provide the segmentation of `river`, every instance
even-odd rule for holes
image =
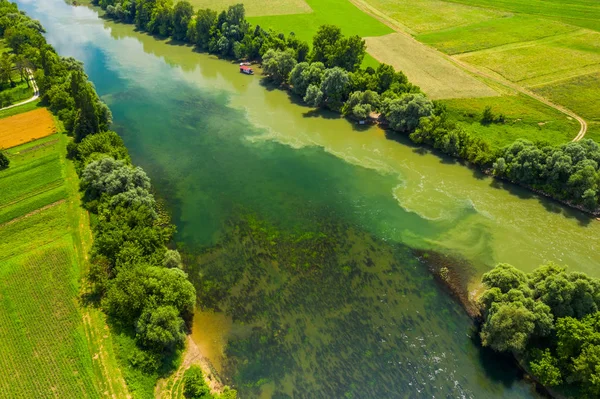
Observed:
[[[61,0],[17,0],[21,7],[45,26],[48,40],[60,54],[84,61],[86,71],[114,115],[114,129],[121,134],[135,163],[141,165],[152,179],[157,194],[169,210],[178,229],[176,237],[203,306],[196,314],[193,337],[220,375],[239,390],[242,398],[443,398],[532,398],[538,396],[514,371],[510,362],[477,347],[469,317],[434,281],[425,264],[453,265],[471,285],[497,262],[507,262],[528,271],[549,260],[599,277],[599,224],[582,214],[512,186],[507,186],[447,158],[442,158],[376,127],[361,128],[331,114],[315,112],[300,105],[285,92],[268,87],[258,76],[241,75],[234,64],[134,31],[133,27],[102,20],[94,9],[69,6]]]

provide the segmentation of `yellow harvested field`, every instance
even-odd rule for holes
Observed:
[[[365,38],[368,53],[381,62],[394,66],[396,70],[400,70],[404,72],[412,83],[418,85],[431,99],[469,98],[497,96],[499,93],[446,59],[444,55],[406,35],[399,33],[395,33],[382,36]]]
[[[0,148],[9,148],[34,140],[51,135],[56,132],[54,121],[49,111],[45,108],[41,108],[36,110],[8,117],[0,120]]]
[[[230,6],[242,3],[244,5],[247,16],[262,16],[283,15],[309,13],[312,12],[311,7],[303,0],[189,0],[195,9],[208,8],[220,11],[225,10]]]

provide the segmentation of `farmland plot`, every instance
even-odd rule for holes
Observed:
[[[113,369],[106,366],[107,348],[110,343],[104,342],[101,347],[98,331],[103,329],[102,320],[84,323],[84,312],[88,320],[94,311],[89,311],[78,305],[79,281],[85,266],[78,248],[83,245],[80,230],[83,226],[77,209],[78,197],[76,175],[66,160],[66,135],[54,135],[6,150],[11,163],[9,168],[0,172],[0,368],[4,371],[0,382],[0,398],[76,398],[127,397],[123,390],[116,394],[116,388],[109,383],[106,374],[118,375]]]
[[[52,116],[47,109],[42,108],[4,118],[0,124],[0,148],[8,148],[50,135],[56,132],[55,126]]]

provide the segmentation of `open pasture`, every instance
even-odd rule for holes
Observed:
[[[487,9],[440,0],[360,0],[375,8],[387,16],[399,22],[405,27],[405,31],[414,35],[423,33],[436,31],[480,22],[509,15],[510,13],[492,9]]]
[[[0,148],[8,148],[50,135],[56,132],[56,130],[52,116],[47,109],[41,108],[31,111],[11,116],[4,118],[0,124]]]
[[[338,25],[346,35],[358,35],[362,37],[386,35],[394,31],[376,19],[366,14],[347,0],[305,0],[313,12],[300,14],[254,17],[247,18],[252,24],[259,25],[265,29],[272,28],[276,31],[288,34],[293,31],[297,37],[310,43],[319,26],[326,24]]]
[[[591,122],[600,122],[600,72],[583,75],[560,81],[550,83],[550,84],[534,87],[533,90],[556,103],[562,104],[578,113],[587,120]]]
[[[449,29],[416,36],[418,40],[434,47],[448,54],[456,54],[481,50],[519,42],[538,40],[544,38],[575,31],[579,28],[556,21],[528,16],[517,15],[509,17],[494,19],[480,22],[457,26]]]
[[[292,14],[309,13],[312,11],[310,6],[303,0],[271,0],[267,1],[263,0],[189,0],[196,10],[208,8],[220,11],[225,10],[230,6],[235,5],[240,3],[244,4],[247,16],[257,16],[280,15]]]
[[[419,86],[429,96],[434,99],[453,98],[486,97],[499,95],[498,93],[482,82],[456,66],[432,49],[403,34],[397,33],[384,36],[366,38],[368,52],[381,62],[389,64],[404,72],[411,82]]]
[[[494,71],[510,81],[518,82],[526,86],[532,84],[539,84],[559,79],[567,73],[591,66],[595,66],[600,69],[600,33],[584,30],[550,39],[543,39],[539,41],[512,45],[469,53],[459,56],[464,61]]]
[[[600,2],[593,0],[446,0],[451,2],[488,9],[499,10],[517,13],[542,16],[549,19],[559,20],[576,26],[583,27],[600,31]]]
[[[561,144],[571,141],[576,135],[579,130],[579,124],[562,113],[529,97],[520,94],[494,97],[445,100],[443,102],[447,106],[451,118],[472,134],[485,140],[495,148],[501,148],[512,143],[517,139],[522,138],[532,141],[541,141],[553,144]],[[491,107],[492,111],[496,116],[503,114],[506,119],[505,123],[482,125],[481,120],[483,112],[487,106]]]

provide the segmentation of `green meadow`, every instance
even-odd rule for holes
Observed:
[[[445,100],[443,102],[448,108],[450,117],[459,123],[462,127],[473,135],[484,139],[493,147],[497,149],[510,144],[520,138],[552,144],[560,144],[570,141],[575,136],[579,129],[579,125],[576,121],[568,119],[564,114],[537,101],[524,95],[507,95],[495,97]],[[503,114],[505,118],[505,123],[481,124],[483,111],[488,105],[495,115]]]
[[[287,33],[294,32],[296,36],[311,43],[313,36],[316,32],[319,26],[326,24],[331,24],[339,26],[345,35],[358,35],[362,37],[377,36],[388,34],[393,32],[393,30],[376,19],[364,13],[347,0],[305,0],[312,10],[312,13],[305,13],[289,15],[265,16],[247,18],[251,23],[259,25],[265,29],[272,28],[277,31]]]
[[[448,54],[457,54],[481,50],[509,44],[535,40],[575,31],[579,28],[556,21],[541,19],[536,17],[516,15],[510,17],[488,20],[425,34],[417,35],[418,40],[434,47]]]
[[[311,9],[305,0],[271,0],[267,1],[263,0],[189,0],[195,9],[209,8],[220,11],[225,10],[230,6],[241,3],[245,4],[246,16],[284,15],[289,14],[310,13]]]

